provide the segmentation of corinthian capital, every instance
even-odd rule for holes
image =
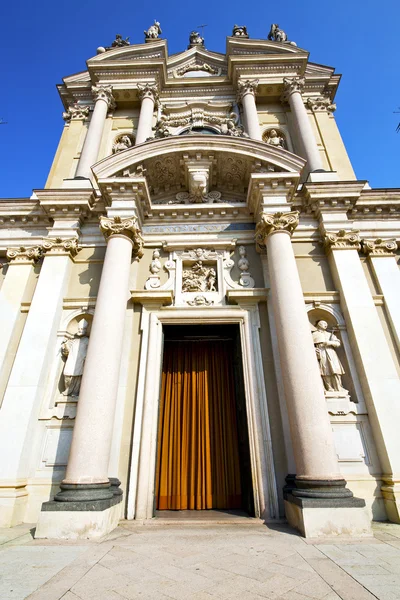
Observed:
[[[273,214],[263,214],[260,221],[257,225],[256,230],[256,238],[257,244],[262,248],[265,244],[265,240],[270,234],[281,231],[289,233],[290,236],[299,224],[299,211],[291,211],[293,212],[285,213],[280,212]]]
[[[340,250],[351,249],[360,250],[361,246],[361,240],[358,230],[352,231],[339,230],[338,233],[327,233],[324,238],[324,244],[326,248],[331,249]]]
[[[31,264],[36,262],[40,259],[43,254],[41,246],[27,247],[21,246],[17,248],[11,248],[7,249],[6,255],[9,261],[13,261],[19,264]]]
[[[296,92],[302,93],[304,89],[305,85],[305,78],[303,77],[286,78],[286,76],[283,80],[284,88],[283,94],[283,98],[286,99],[292,94]]]
[[[377,256],[377,257],[388,256],[393,257],[397,250],[397,243],[395,239],[384,240],[380,238],[374,240],[362,240],[362,249],[365,254],[372,257]]]
[[[100,99],[106,101],[109,109],[112,110],[115,108],[116,104],[113,96],[112,89],[112,85],[104,85],[100,86],[92,86],[92,91],[93,97],[95,102]]]
[[[71,257],[75,257],[79,251],[78,243],[77,238],[64,239],[60,238],[45,238],[43,241],[43,249],[46,253],[46,255],[68,255]]]
[[[140,258],[143,256],[143,247],[144,241],[140,230],[137,224],[137,218],[134,217],[122,219],[118,216],[111,218],[100,216],[100,229],[107,240],[115,235],[127,237],[132,242],[134,255]]]
[[[245,95],[249,93],[255,96],[257,92],[259,82],[258,78],[254,80],[247,80],[243,81],[239,80],[237,86],[237,98],[240,103]]]
[[[75,104],[72,106],[68,107],[67,111],[63,113],[63,119],[67,122],[77,120],[84,120],[88,117],[89,113],[89,106],[80,106],[79,104]]]
[[[156,103],[158,103],[159,97],[158,86],[154,83],[148,83],[144,84],[137,84],[139,98],[141,101],[145,98],[150,98]]]
[[[332,101],[327,97],[319,96],[314,98],[312,97],[308,98],[306,102],[307,107],[314,112],[323,112],[321,111],[334,112],[336,109],[336,104],[332,103]]]

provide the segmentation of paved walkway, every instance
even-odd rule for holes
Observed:
[[[286,526],[267,527],[259,522],[212,524],[160,522],[144,525],[123,521],[119,528],[100,542],[90,541],[61,542],[32,539],[28,526],[21,526],[8,530],[0,530],[0,600],[78,600],[175,599],[208,600],[223,599],[258,600],[268,598],[278,600],[374,600],[400,600],[400,525],[378,524],[374,527],[375,537],[361,540],[343,540],[305,541]]]

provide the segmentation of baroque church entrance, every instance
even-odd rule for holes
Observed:
[[[157,450],[156,485],[156,509],[161,510],[244,510],[253,516],[254,510],[249,445],[239,333],[238,326],[216,326],[199,325],[195,326],[164,326],[164,352],[160,398]]]

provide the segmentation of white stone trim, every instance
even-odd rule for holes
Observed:
[[[130,475],[130,483],[128,492],[127,519],[148,519],[153,517],[158,417],[158,407],[162,362],[163,324],[239,324],[242,348],[244,379],[249,436],[255,511],[256,517],[275,519],[279,517],[278,498],[271,440],[259,334],[258,308],[254,305],[247,307],[192,309],[161,309],[147,305],[143,307],[141,328],[142,332],[142,345],[140,359]]]

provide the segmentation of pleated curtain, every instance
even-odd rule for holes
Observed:
[[[231,509],[240,508],[242,504],[234,385],[230,341],[203,341],[189,342],[165,341],[159,419],[156,484],[157,510],[212,509]]]

